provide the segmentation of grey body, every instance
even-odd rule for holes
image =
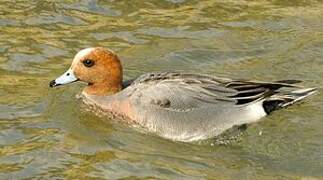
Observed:
[[[114,111],[111,102],[124,101],[130,104],[133,116],[133,120],[149,131],[169,139],[181,141],[192,141],[210,138],[218,135],[230,128],[234,126],[255,122],[274,110],[287,106],[313,93],[316,89],[310,88],[305,89],[295,85],[299,81],[289,80],[277,82],[266,82],[239,80],[235,80],[205,75],[174,72],[161,72],[144,74],[133,81],[125,82],[124,89],[118,93],[113,95],[104,97],[94,96],[86,96],[90,101],[103,109]],[[281,90],[281,88],[288,88],[288,90]]]

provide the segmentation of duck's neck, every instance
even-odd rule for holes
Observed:
[[[112,85],[112,84],[101,83],[99,84],[90,84],[84,88],[83,93],[87,94],[88,95],[105,96],[114,94],[122,90],[122,86],[121,83],[116,84]]]

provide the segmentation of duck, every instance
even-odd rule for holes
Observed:
[[[306,88],[297,84],[302,81],[296,80],[283,80],[270,82],[251,80],[233,79],[204,74],[175,71],[151,72],[143,74],[133,79],[124,81],[122,64],[117,55],[111,50],[101,47],[91,47],[79,51],[75,56],[69,69],[63,74],[49,83],[50,88],[68,84],[79,81],[87,83],[81,94],[85,98],[84,102],[95,107],[105,114],[113,114],[120,117],[121,121],[141,127],[146,131],[171,140],[187,142],[203,140],[218,136],[233,127],[241,126],[259,121],[264,117],[279,109],[281,109],[300,101],[316,92],[316,88]]]

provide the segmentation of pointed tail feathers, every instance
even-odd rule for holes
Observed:
[[[298,89],[287,93],[278,93],[273,95],[269,98],[263,102],[263,106],[265,110],[266,113],[269,114],[273,111],[279,109],[286,107],[295,103],[315,93],[316,92],[316,88],[306,88],[302,89]]]

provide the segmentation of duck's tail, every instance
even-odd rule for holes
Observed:
[[[293,91],[287,92],[280,92],[271,96],[263,102],[263,106],[265,110],[266,113],[269,114],[273,111],[277,110],[278,109],[284,108],[297,102],[315,93],[316,92],[316,88],[304,88],[302,89],[298,89]]]

